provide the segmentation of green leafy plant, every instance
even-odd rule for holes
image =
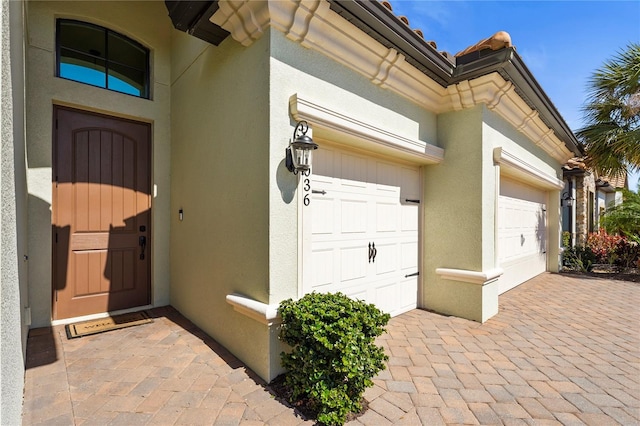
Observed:
[[[630,241],[623,237],[616,247],[616,264],[622,268],[631,268],[636,266],[640,264],[640,245],[635,241]]]
[[[296,301],[289,299],[282,302],[279,309],[283,321],[279,337],[293,349],[281,354],[281,364],[286,370],[285,385],[292,390],[290,403],[304,398],[317,414],[317,420],[325,424],[336,425],[344,424],[347,414],[360,412],[362,396],[366,388],[373,385],[372,378],[385,367],[384,363],[388,358],[381,347],[375,346],[374,339],[383,333],[390,316],[371,304],[351,299],[343,294],[317,293],[313,292]]]
[[[614,206],[610,206],[605,212],[601,219],[604,227],[611,233],[618,233],[625,236],[633,241],[640,242],[640,193],[626,190],[622,190],[623,198],[622,203]]]
[[[574,247],[567,247],[562,254],[562,265],[567,269],[583,272],[591,272],[596,261],[596,255],[587,247],[578,246]]]

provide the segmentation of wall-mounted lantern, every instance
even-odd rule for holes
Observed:
[[[299,172],[304,173],[311,169],[312,161],[312,151],[318,148],[318,146],[307,133],[309,128],[307,121],[300,121],[297,124],[293,134],[293,140],[286,149],[286,166],[289,171],[295,174]]]
[[[571,207],[572,207],[575,200],[568,191],[562,194],[561,203],[562,206]]]

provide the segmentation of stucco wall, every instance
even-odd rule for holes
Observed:
[[[0,102],[1,125],[0,130],[0,360],[0,379],[1,395],[0,424],[21,424],[21,418],[24,377],[26,340],[28,329],[23,307],[27,307],[26,264],[23,256],[26,254],[26,182],[24,164],[23,109],[24,105],[23,84],[23,72],[22,2],[3,0],[1,4],[1,24],[0,45],[1,49],[0,68],[1,79]]]
[[[163,1],[122,2],[76,2],[30,1],[28,5],[27,24],[28,37],[27,48],[27,152],[29,204],[29,245],[31,249],[29,266],[30,304],[32,308],[33,326],[39,327],[51,323],[51,245],[43,242],[51,241],[52,161],[52,113],[54,103],[152,123],[152,180],[154,191],[152,195],[152,303],[159,306],[169,304],[169,288],[170,266],[169,256],[170,150],[170,36],[172,29]],[[138,98],[55,77],[55,18],[68,18],[81,20],[104,26],[132,38],[151,50],[151,100]]]
[[[445,159],[440,165],[424,167],[424,199],[423,264],[424,288],[419,305],[439,312],[476,319],[481,317],[481,286],[473,284],[442,279],[436,272],[436,268],[449,268],[482,272],[485,256],[493,256],[493,250],[483,255],[483,248],[488,243],[483,236],[488,233],[487,220],[483,215],[483,206],[495,198],[494,181],[483,168],[486,162],[482,138],[482,123],[483,105],[466,110],[438,115],[438,145],[445,149]]]
[[[501,176],[500,167],[494,163],[493,150],[500,147],[546,175],[557,177],[560,171],[560,164],[499,116],[482,104],[471,109],[441,114],[438,118],[438,144],[445,149],[445,159],[440,165],[424,167],[424,237],[423,241],[424,277],[424,289],[421,299],[421,306],[437,311],[480,321],[484,321],[497,312],[498,304],[496,282],[489,282],[484,285],[442,278],[435,270],[439,268],[485,273],[499,267],[498,259],[496,215]],[[560,211],[558,191],[549,191],[547,195],[549,271],[557,271],[560,239]]]
[[[228,294],[239,293],[264,303],[269,303],[270,166],[269,161],[269,37],[264,37],[247,49],[229,38],[219,46],[207,45],[184,33],[172,31],[172,51],[180,53],[173,62],[171,119],[172,123],[171,282],[171,303],[182,313],[238,356],[261,376],[268,376],[268,331],[267,326],[234,311],[225,298]],[[179,222],[178,212],[182,208],[184,213],[184,220]]]

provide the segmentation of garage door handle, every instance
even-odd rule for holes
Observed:
[[[369,263],[375,262],[375,258],[377,254],[377,250],[375,247],[375,243],[371,243],[371,241],[368,245],[369,251],[368,257]]]

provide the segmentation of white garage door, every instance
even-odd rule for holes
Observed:
[[[545,271],[547,263],[546,246],[547,248],[546,211],[546,192],[527,185],[501,176],[500,187],[498,227],[498,246],[500,267],[505,270],[499,281],[499,292],[503,293]]]
[[[351,297],[375,304],[383,311],[396,315],[415,308],[417,304],[418,280],[418,227],[420,187],[420,174],[417,168],[388,162],[363,155],[322,146],[314,154],[313,174],[310,178],[310,204],[303,208],[303,292],[342,292]]]

